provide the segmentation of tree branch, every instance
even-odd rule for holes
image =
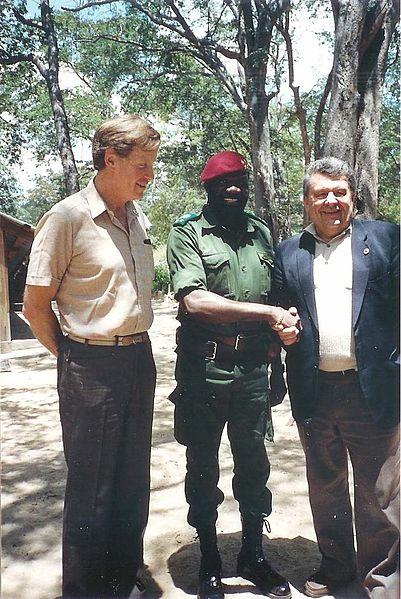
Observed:
[[[170,17],[166,15],[155,14],[146,8],[142,3],[135,0],[128,0],[132,6],[140,11],[154,23],[167,29],[175,33],[180,37],[188,41],[192,48],[185,48],[185,51],[189,53],[201,64],[208,70],[216,75],[225,88],[231,95],[234,101],[241,111],[244,112],[245,108],[244,102],[239,93],[234,82],[228,73],[224,65],[218,57],[217,53],[221,54],[227,57],[241,61],[241,55],[222,46],[213,43],[208,40],[201,40],[197,38],[185,18],[181,13],[173,0],[166,0],[166,4],[170,7],[174,14],[175,18]],[[71,12],[78,12],[86,8],[119,1],[119,0],[93,0],[74,9],[62,8]],[[179,23],[179,27],[173,23]]]
[[[189,37],[185,29],[181,29],[173,24],[178,20],[173,18],[166,15],[159,14],[159,16],[157,16],[147,9],[145,8],[143,4],[134,0],[128,0],[131,5],[149,18],[155,24],[166,28],[180,36],[186,39],[193,44],[192,35],[194,35],[188,26],[190,32]],[[197,40],[196,35],[194,40]],[[171,0],[169,0],[170,4]]]
[[[287,55],[289,86],[293,93],[296,112],[301,132],[305,165],[310,164],[311,150],[311,146],[309,139],[307,128],[306,113],[302,103],[299,91],[299,86],[294,86],[294,65],[292,41],[289,31],[290,17],[289,12],[286,12],[285,17],[285,23],[284,28],[279,21],[275,25],[281,33],[286,43]]]
[[[252,9],[249,0],[241,0],[240,5],[244,20],[244,27],[245,29],[244,34],[248,51],[248,54],[252,53],[254,49],[255,35],[253,22],[252,15]]]
[[[225,0],[226,5],[228,6],[235,19],[239,19],[239,13],[237,5],[233,0]]]
[[[372,10],[367,13],[367,15],[362,33],[359,54],[360,62],[370,46],[375,39],[378,32],[382,26],[388,10],[387,4],[383,5],[383,3],[379,6],[375,6]],[[365,28],[367,24],[368,20],[368,24],[367,31]]]
[[[16,19],[21,23],[30,27],[31,27],[44,31],[44,26],[35,21],[31,19],[26,18],[22,13],[12,6],[11,9]]]
[[[71,8],[62,6],[61,9],[68,12],[71,12],[75,13],[90,7],[97,6],[118,2],[121,0],[94,0],[87,2],[87,3],[75,8]]]
[[[37,56],[33,55],[32,54],[32,59],[31,61],[36,67],[45,80],[47,80],[49,72],[49,70],[45,65]]]
[[[336,29],[337,27],[337,25],[339,16],[340,4],[340,0],[331,0],[332,11],[334,19],[335,27]]]
[[[266,5],[265,2],[261,3],[262,2],[256,0],[255,2],[258,12],[258,20],[256,32],[255,37],[255,47],[258,48],[264,47],[269,47],[270,43],[272,28],[272,20],[270,19],[268,24],[268,18],[270,14]]]
[[[272,99],[278,95],[280,91],[281,79],[281,75],[279,65],[279,48],[277,43],[276,48],[276,53],[272,57],[274,61],[274,78],[276,89],[275,91],[271,91],[267,96],[266,99],[267,107]]]
[[[111,35],[100,34],[92,38],[86,38],[82,37],[77,39],[78,43],[95,44],[102,40],[114,42],[120,44],[131,46],[138,48],[146,52],[155,53],[165,53],[167,49],[163,48],[152,47],[146,46],[138,42],[135,42],[131,40],[127,40]],[[188,47],[174,45],[174,47],[168,48],[168,53],[175,53],[184,51],[188,51]]]
[[[7,55],[4,51],[0,50],[0,64],[5,65],[12,65],[17,64],[21,62],[29,62],[33,64],[38,70],[41,75],[46,79],[48,75],[48,70],[43,63],[38,57],[31,53],[25,54],[20,53],[15,55]]]
[[[95,90],[93,86],[86,79],[75,67],[75,65],[71,62],[67,60],[63,60],[62,62],[67,65],[84,84],[95,94]]]
[[[11,56],[6,53],[2,50],[0,50],[0,64],[5,65],[12,65],[17,64],[21,62],[32,62],[32,55],[30,54],[18,54]]]
[[[182,35],[195,46],[199,44],[199,40],[192,30],[185,18],[182,15],[178,8],[172,0],[165,0],[168,5],[171,9],[175,15],[178,22],[182,26],[182,31],[181,35]]]
[[[233,50],[231,50],[218,44],[212,44],[213,49],[218,53],[226,57],[227,58],[237,60],[238,62],[242,62],[242,58],[240,53]]]
[[[321,157],[322,150],[321,143],[321,134],[322,120],[325,107],[327,99],[330,93],[332,86],[333,72],[333,68],[329,74],[326,83],[317,111],[315,121],[314,132],[315,130],[314,141],[314,150],[315,160]]]

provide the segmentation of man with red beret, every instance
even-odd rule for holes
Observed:
[[[269,305],[273,253],[270,233],[265,222],[244,210],[248,199],[248,168],[245,158],[236,152],[224,151],[211,157],[200,175],[209,199],[200,214],[187,214],[175,223],[169,237],[167,251],[172,285],[179,304],[177,342],[176,388],[171,397],[175,404],[175,438],[187,447],[186,499],[189,504],[188,523],[197,529],[201,552],[198,598],[203,599],[222,599],[224,595],[221,580],[221,561],[218,550],[216,532],[217,508],[225,498],[218,486],[219,473],[218,452],[223,429],[226,424],[234,462],[233,493],[239,504],[242,522],[242,547],[238,557],[237,574],[255,583],[269,598],[286,599],[292,597],[288,582],[270,566],[262,551],[262,533],[264,520],[271,512],[271,491],[266,488],[270,467],[263,439],[272,437],[267,377],[269,344],[276,329],[285,345],[297,342],[298,318],[296,312]]]

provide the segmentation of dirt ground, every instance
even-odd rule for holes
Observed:
[[[24,355],[10,357],[11,372],[2,372],[2,460],[3,464],[2,517],[2,599],[54,599],[60,595],[61,552],[60,545],[65,471],[57,404],[55,360],[49,355],[35,355],[34,349]],[[199,549],[193,530],[186,522],[186,507],[183,482],[185,474],[185,448],[175,442],[172,429],[173,407],[167,398],[174,385],[174,341],[176,306],[172,301],[155,302],[155,320],[151,333],[158,374],[153,440],[151,510],[146,534],[145,557],[150,590],[143,597],[177,599],[196,596]],[[269,483],[274,498],[273,512],[270,518],[271,533],[264,538],[265,549],[275,567],[290,580],[294,598],[305,596],[300,591],[304,579],[318,566],[319,557],[309,509],[302,451],[287,399],[274,409],[275,443],[267,443],[272,472]],[[237,505],[231,491],[232,461],[226,435],[221,446],[221,487],[227,497],[219,510],[218,539],[222,555],[227,598],[256,599],[262,596],[252,584],[235,577],[235,563],[240,544],[240,522]],[[355,585],[334,596],[338,599],[361,599],[365,595]]]

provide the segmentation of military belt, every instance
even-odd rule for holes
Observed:
[[[204,357],[206,359],[213,360],[217,358],[231,358],[239,354],[252,353],[261,349],[261,346],[265,339],[262,335],[243,335],[239,334],[233,337],[215,336],[213,340],[208,340],[204,341],[197,339],[191,339],[189,345],[185,344],[186,349]]]

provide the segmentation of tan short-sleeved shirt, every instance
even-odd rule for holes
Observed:
[[[137,202],[130,201],[126,205],[129,234],[114,216],[98,193],[92,180],[86,188],[56,204],[38,223],[31,252],[27,278],[27,285],[45,286],[58,285],[58,290],[55,297],[60,313],[60,322],[63,333],[90,339],[111,340],[116,335],[127,335],[148,330],[153,320],[151,305],[151,288],[154,275],[153,251],[147,232],[149,223]]]

